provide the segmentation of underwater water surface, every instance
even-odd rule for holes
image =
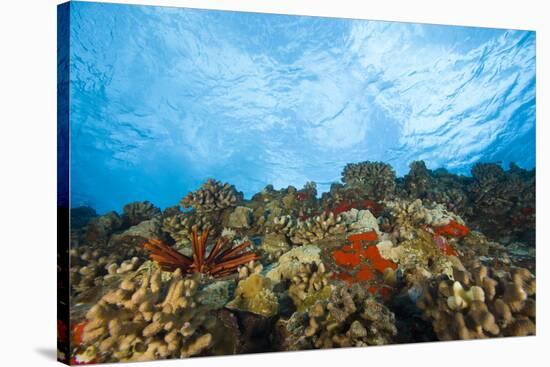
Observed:
[[[345,164],[369,160],[390,163],[401,177],[413,160],[424,160],[429,169],[443,167],[457,174],[467,174],[476,162],[501,162],[506,168],[511,161],[528,170],[535,166],[535,32],[328,18],[73,2],[71,6],[70,70],[71,206],[90,205],[100,213],[119,209],[130,201],[149,200],[162,208],[176,203],[188,192],[197,189],[209,176],[233,184],[248,198],[270,183],[277,189],[291,185],[302,187],[307,181],[315,181],[319,192],[327,191],[331,183],[339,181]]]

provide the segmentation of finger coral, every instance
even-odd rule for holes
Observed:
[[[318,300],[328,298],[332,291],[332,288],[329,284],[329,280],[333,273],[327,271],[323,263],[318,264],[314,263],[306,264],[301,264],[299,271],[292,277],[290,286],[288,290],[289,297],[292,299],[299,312],[307,309],[311,306]]]
[[[328,213],[324,212],[319,215],[304,221],[299,220],[291,232],[290,239],[294,244],[309,244],[319,240],[321,240],[330,235],[341,234],[346,231],[346,226],[341,216],[335,216],[332,212]]]
[[[96,362],[140,361],[163,358],[182,358],[199,354],[214,344],[213,335],[208,331],[207,312],[196,300],[197,284],[195,280],[183,278],[181,270],[176,270],[172,275],[170,280],[164,280],[159,270],[149,275],[145,274],[142,279],[132,278],[124,280],[117,289],[107,293],[86,313],[86,322],[82,336],[82,350],[94,350]]]
[[[307,312],[295,312],[286,324],[286,330],[290,334],[287,349],[293,350],[343,347],[353,347],[389,344],[397,333],[394,314],[359,285],[349,286],[339,286],[332,292],[328,300],[316,302]]]
[[[536,319],[535,302],[536,293],[535,278],[526,268],[515,268],[509,272],[495,271],[484,266],[477,266],[470,272],[454,269],[454,281],[446,279],[432,279],[425,284],[422,295],[417,301],[417,305],[422,311],[423,318],[431,322],[435,332],[440,340],[473,339],[500,336],[517,336],[534,335]]]

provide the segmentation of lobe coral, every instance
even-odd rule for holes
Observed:
[[[150,251],[150,258],[157,263],[163,270],[172,272],[180,268],[183,274],[198,273],[206,274],[215,277],[220,277],[228,275],[236,271],[238,267],[248,263],[251,261],[259,259],[258,255],[250,251],[243,251],[252,244],[246,241],[234,247],[232,245],[228,246],[230,240],[225,237],[219,237],[206,257],[207,242],[210,229],[208,228],[200,234],[198,232],[198,226],[194,225],[192,231],[191,241],[192,243],[193,257],[191,258],[180,253],[160,240],[152,239],[143,246]]]

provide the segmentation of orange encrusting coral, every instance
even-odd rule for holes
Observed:
[[[451,220],[448,224],[434,228],[434,232],[438,235],[445,235],[453,237],[464,237],[469,234],[470,231],[468,227],[460,224],[453,220]]]
[[[343,267],[348,268],[352,271],[358,270],[354,276],[348,272],[340,272],[335,274],[336,278],[350,283],[373,280],[376,273],[383,273],[386,268],[397,269],[397,265],[391,261],[382,258],[377,247],[374,245],[363,247],[363,242],[371,242],[378,239],[376,232],[371,231],[362,233],[349,235],[348,240],[352,245],[345,245],[340,249],[332,251],[332,256],[336,264]],[[370,287],[374,290],[379,290],[379,287]],[[362,264],[358,269],[355,268]]]
[[[71,331],[72,343],[75,345],[81,345],[82,343],[82,338],[84,330],[85,325],[86,327],[87,321],[83,321],[79,323],[71,325]]]
[[[192,259],[180,253],[161,241],[156,239],[152,239],[143,246],[151,252],[150,258],[158,264],[164,271],[174,271],[179,268],[184,273],[201,273],[210,275],[216,277],[224,276],[236,271],[238,267],[248,263],[253,260],[259,259],[258,255],[250,251],[242,252],[252,244],[247,241],[235,247],[226,248],[229,242],[228,238],[222,237],[215,242],[207,257],[206,251],[209,229],[205,230],[202,234],[198,234],[198,227],[194,225],[191,239],[192,243],[193,257]]]
[[[378,239],[376,232],[372,231],[357,234],[353,234],[348,237],[348,241],[352,243],[353,244],[359,243],[362,241],[374,241]]]
[[[433,238],[439,250],[444,254],[448,256],[456,256],[458,255],[456,251],[451,244],[450,245],[444,237],[434,233]]]

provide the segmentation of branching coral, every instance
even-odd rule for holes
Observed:
[[[405,191],[407,197],[424,199],[430,191],[435,187],[435,182],[432,176],[432,172],[429,170],[427,168],[424,161],[415,161],[410,164],[410,170],[408,174],[404,176],[403,183]]]
[[[165,217],[162,223],[162,230],[167,233],[175,242],[176,247],[180,248],[185,247],[191,244],[193,227],[196,225],[201,232],[209,228],[213,232],[213,228],[211,223],[207,216],[196,213],[180,213],[172,216]]]
[[[290,235],[290,239],[293,243],[302,245],[303,244],[309,244],[321,240],[330,235],[343,234],[346,230],[346,225],[340,215],[334,215],[332,212],[328,213],[324,212],[319,215],[304,221],[300,220],[297,222],[296,227],[291,230]]]
[[[289,297],[293,300],[295,306],[297,307],[298,311],[304,311],[314,304],[318,300],[328,298],[332,291],[329,280],[333,273],[327,271],[323,263],[318,264],[314,263],[306,263],[301,265],[299,270],[291,279],[291,284],[288,290]]]
[[[220,182],[213,179],[208,179],[197,191],[191,192],[180,201],[180,205],[185,208],[192,208],[199,212],[207,212],[223,210],[225,208],[237,206],[243,199],[243,195],[241,192],[237,192],[234,186],[227,183],[223,184]]]
[[[172,271],[179,269],[184,273],[201,273],[210,275],[216,277],[224,276],[236,271],[238,267],[260,257],[253,252],[245,251],[252,243],[246,241],[234,247],[228,243],[231,241],[226,237],[219,237],[206,257],[207,242],[209,233],[208,229],[200,234],[198,232],[198,226],[194,225],[192,233],[193,258],[185,256],[159,240],[152,239],[143,246],[151,252],[150,258],[159,264],[163,270]]]
[[[316,302],[307,312],[295,312],[286,325],[286,330],[290,333],[287,348],[291,350],[322,348],[380,345],[391,343],[397,332],[394,314],[359,285],[337,287],[332,293],[328,300]]]
[[[115,247],[105,244],[92,246],[83,245],[71,248],[70,252],[71,266],[70,270],[71,282],[71,294],[75,299],[79,299],[81,294],[96,286],[102,285],[108,276],[116,274],[123,274],[137,268],[145,259],[144,253],[141,249],[125,244],[121,244]]]
[[[367,161],[363,162],[346,164],[342,173],[342,181],[349,185],[355,185],[363,188],[367,198],[375,200],[383,200],[387,199],[394,194],[396,183],[396,176],[392,167],[388,164],[381,162],[374,162]]]
[[[283,234],[287,235],[291,235],[297,224],[297,220],[293,216],[289,215],[285,215],[281,216],[277,216],[266,226],[266,230],[270,233]]]
[[[206,311],[197,303],[195,295],[197,287],[196,281],[182,278],[181,270],[176,270],[169,280],[164,281],[159,270],[150,275],[144,275],[141,280],[134,278],[124,280],[117,289],[106,293],[99,302],[88,311],[82,339],[83,343],[82,349],[94,350],[98,362],[127,361],[140,361],[163,358],[182,358],[199,354],[214,343],[213,336],[209,331]]]
[[[535,202],[535,183],[534,174],[530,176],[515,168],[505,172],[498,164],[478,163],[472,169],[473,182],[468,187],[468,191],[476,210],[472,215],[472,219],[479,223],[486,234],[503,236],[516,231],[521,232],[534,228],[534,217],[529,221],[530,214],[534,214]]]
[[[448,211],[440,204],[424,205],[420,199],[412,201],[407,200],[387,202],[387,207],[393,218],[394,225],[400,236],[406,239],[411,237],[415,229],[421,226],[439,227],[444,228],[452,222],[461,227],[461,234],[465,229],[462,219],[453,213]]]
[[[124,215],[130,226],[132,226],[140,223],[143,221],[149,220],[156,216],[161,214],[161,210],[148,201],[144,201],[142,202],[135,202],[125,205],[123,209]]]
[[[514,336],[535,335],[536,314],[535,303],[536,292],[535,279],[527,269],[521,268],[515,268],[511,272],[495,271],[484,266],[477,266],[470,273],[454,268],[454,282],[447,279],[432,279],[425,284],[421,297],[417,300],[417,305],[423,312],[423,318],[432,323],[435,332],[440,340],[447,340],[483,338],[498,336]]]

